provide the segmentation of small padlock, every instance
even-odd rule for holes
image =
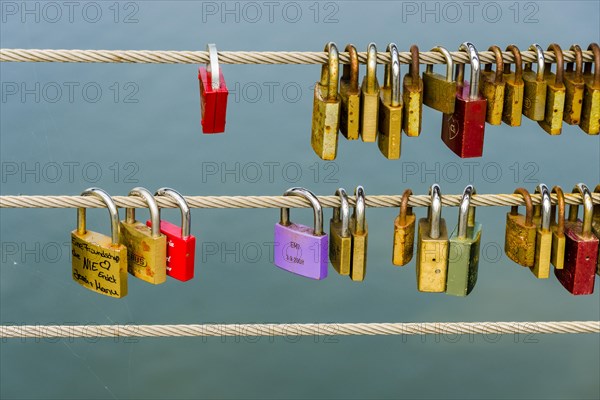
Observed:
[[[523,115],[532,120],[537,121],[544,120],[547,86],[544,74],[545,64],[545,60],[543,50],[538,44],[534,44],[529,47],[529,51],[535,51],[537,60],[537,71],[533,72],[531,63],[525,63],[525,67],[523,72],[524,90]]]
[[[468,52],[471,65],[470,83],[464,82],[464,63],[457,66],[456,80],[459,86],[456,95],[455,109],[453,114],[443,114],[442,131],[441,137],[445,144],[455,153],[462,158],[481,157],[483,153],[484,135],[487,101],[480,93],[479,88],[480,65],[477,51],[473,44],[469,42],[462,43],[459,50]]]
[[[533,207],[531,198],[529,192],[523,188],[517,188],[514,193],[522,196],[525,203],[526,211],[525,216],[518,213],[518,206],[512,206],[511,211],[507,213],[505,239],[505,252],[508,257],[516,263],[525,267],[532,267],[535,261],[536,227],[533,221]]]
[[[350,232],[352,239],[351,263],[350,278],[354,281],[364,281],[366,274],[368,236],[368,227],[366,219],[366,204],[364,190],[362,186],[358,186],[354,191],[356,202],[353,214],[350,220]]]
[[[228,92],[223,74],[220,70],[218,62],[218,54],[215,44],[207,44],[207,50],[209,53],[210,64],[206,67],[200,67],[198,73],[201,101],[201,122],[203,133],[207,134],[212,133],[222,133],[225,129]]]
[[[181,227],[161,219],[159,212],[160,228],[160,232],[165,235],[167,239],[166,263],[166,272],[168,276],[181,281],[187,281],[193,278],[194,272],[196,238],[190,234],[191,220],[191,212],[184,197],[174,189],[166,188],[159,188],[154,196],[167,196],[174,199],[181,211],[182,223]],[[154,222],[152,220],[148,220],[145,225],[152,227]]]
[[[408,206],[409,197],[413,194],[410,189],[406,189],[402,196],[400,211],[394,222],[394,236],[392,262],[394,265],[403,266],[409,263],[413,257],[414,245],[415,227],[416,217],[411,207]]]
[[[324,50],[328,53],[328,63],[322,66],[320,82],[315,83],[312,121],[311,140],[312,148],[319,157],[324,160],[335,160],[337,152],[339,123],[340,117],[341,101],[338,95],[338,84],[339,54],[336,46],[332,41],[326,45]]]
[[[475,207],[470,205],[471,198],[476,192],[472,185],[468,185],[464,190],[463,195],[459,209],[458,224],[449,239],[449,249],[447,279],[446,293],[450,295],[461,296],[466,296],[470,294],[475,285],[477,280],[481,238],[482,230],[482,226],[475,221]]]
[[[575,62],[570,62],[566,63],[566,68],[563,77],[563,81],[566,89],[564,110],[563,117],[564,122],[571,125],[579,125],[581,115],[584,91],[583,68],[583,57],[582,50],[579,45],[575,44],[570,47],[570,50],[575,53]]]
[[[536,189],[536,193],[540,193],[542,197],[540,208],[541,210],[541,224],[537,226],[535,251],[534,264],[530,269],[537,279],[545,279],[549,278],[551,260],[553,236],[550,225],[551,217],[551,203],[550,192],[548,188],[545,184],[539,184]]]
[[[503,122],[510,126],[520,126],[523,107],[524,95],[524,84],[522,72],[522,61],[521,54],[517,46],[513,45],[509,45],[505,50],[513,53],[515,67],[515,71],[513,74],[510,69],[510,64],[504,64],[504,71],[505,91],[502,118]]]
[[[579,125],[582,130],[588,134],[595,135],[599,134],[600,130],[600,46],[596,43],[591,43],[587,48],[593,52],[594,60],[594,70],[592,74],[592,62],[588,62],[584,64],[584,77],[585,86],[583,99],[581,120]]]
[[[547,87],[544,119],[538,122],[541,127],[547,132],[552,135],[556,135],[561,134],[565,102],[566,90],[563,82],[564,66],[564,61],[562,51],[558,44],[552,43],[547,50],[553,50],[556,58],[556,74],[551,73],[551,63],[546,63],[545,68],[545,76]]]
[[[495,53],[496,71],[492,71],[492,64],[486,64],[484,70],[481,71],[481,81],[480,83],[482,95],[486,98],[487,103],[486,116],[486,122],[492,125],[500,125],[502,121],[503,110],[505,91],[505,85],[503,69],[503,58],[501,49],[497,46],[492,46],[487,50]]]
[[[384,85],[380,92],[378,116],[379,120],[378,124],[379,134],[377,141],[379,149],[386,158],[391,159],[399,159],[401,150],[402,128],[403,106],[400,89],[400,65],[397,48],[394,43],[390,43],[387,48],[391,58],[390,64],[386,64],[385,69]]]
[[[346,192],[343,188],[339,188],[335,194],[340,197],[341,206],[333,208],[333,216],[330,222],[329,258],[335,270],[341,275],[350,275],[351,260],[352,240],[350,233],[350,209]]]
[[[119,242],[119,216],[117,207],[108,193],[98,188],[88,188],[80,196],[94,196],[100,198],[108,209],[111,220],[111,237],[99,233],[87,230],[86,225],[86,208],[78,208],[77,229],[71,232],[72,266],[72,274],[73,280],[85,288],[110,297],[121,298],[127,295],[127,248]]]
[[[340,80],[340,87],[339,94],[341,102],[340,132],[349,140],[357,140],[359,137],[360,108],[361,91],[358,83],[359,67],[358,54],[354,45],[348,44],[344,50],[349,53],[350,63],[343,66],[343,74]]]
[[[455,107],[455,101],[457,89],[457,82],[453,79],[454,63],[450,52],[444,47],[438,46],[430,50],[441,53],[446,58],[446,75],[444,76],[433,72],[433,65],[428,63],[426,70],[423,74],[423,103],[429,107],[446,114],[453,114]]]
[[[378,129],[377,125],[378,121],[379,93],[380,89],[377,77],[377,49],[375,43],[369,43],[367,51],[367,56],[366,75],[362,82],[361,90],[360,113],[360,134],[363,142],[375,142]]]
[[[159,209],[155,199],[147,189],[140,187],[136,187],[129,192],[129,196],[138,196],[143,198],[146,202],[149,209],[152,222],[152,228],[141,222],[135,220],[135,208],[126,208],[126,219],[121,221],[120,230],[120,243],[124,244],[128,250],[128,270],[130,274],[151,284],[160,284],[166,282],[166,262],[167,240],[165,235],[161,234],[160,229],[160,222]]]
[[[564,269],[555,269],[555,274],[560,282],[568,291],[574,295],[583,295],[592,294],[594,289],[594,280],[597,267],[597,260],[599,248],[599,239],[592,234],[593,204],[592,197],[589,190],[586,185],[580,183],[574,187],[573,193],[579,192],[583,199],[584,212],[583,221],[577,219],[578,213],[578,206],[571,205],[569,211],[569,217],[565,224],[565,236],[566,240]]]
[[[423,88],[423,82],[420,75],[419,68],[419,50],[417,45],[412,45],[410,49],[411,57],[411,61],[408,73],[404,76],[403,83],[403,93],[404,109],[402,125],[403,129],[407,136],[412,137],[420,136],[422,125]]]
[[[565,215],[565,203],[564,194],[560,186],[554,186],[551,192],[556,194],[557,198],[557,205],[552,207],[551,219],[552,241],[551,263],[555,268],[560,269],[564,268],[565,246],[565,237],[564,233]],[[555,219],[556,209],[558,209],[558,214],[557,219]]]
[[[429,194],[431,195],[431,204],[428,210],[428,218],[420,218],[418,226],[417,258],[416,262],[417,284],[418,290],[422,292],[444,292],[446,289],[447,269],[448,263],[448,235],[445,221],[441,216],[441,193],[439,185],[435,184],[430,188]]]
[[[321,280],[327,277],[328,237],[323,231],[323,213],[321,205],[317,197],[307,189],[301,188],[292,188],[285,191],[284,196],[301,196],[310,202],[314,211],[314,228],[299,224],[292,223],[289,218],[289,208],[281,208],[280,223],[275,224],[274,233],[274,263],[277,267],[295,274],[314,279]]]
[[[592,230],[595,236],[600,239],[600,204],[595,204],[594,207],[593,215]],[[600,276],[600,247],[599,250],[597,264],[597,269],[596,273]],[[600,183],[595,188],[594,193],[600,193]]]

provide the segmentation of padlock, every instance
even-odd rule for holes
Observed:
[[[565,99],[565,104],[563,116],[564,122],[571,125],[579,125],[581,115],[584,91],[583,68],[583,57],[582,50],[579,45],[575,44],[570,47],[570,50],[575,53],[575,62],[570,62],[566,63],[566,68],[563,77],[563,81],[566,90]]]
[[[375,142],[378,129],[377,125],[378,121],[379,93],[380,89],[377,77],[377,49],[375,43],[369,43],[367,51],[367,56],[366,75],[362,81],[361,90],[360,113],[360,134],[363,142]]]
[[[533,221],[533,207],[531,198],[529,192],[523,188],[517,188],[514,193],[522,196],[525,203],[526,211],[526,216],[518,214],[518,206],[512,206],[511,211],[507,214],[506,221],[505,244],[505,252],[508,257],[516,263],[525,267],[532,267],[535,261],[536,227]]]
[[[340,97],[338,95],[338,81],[339,59],[338,51],[336,46],[332,41],[326,45],[324,50],[328,53],[328,63],[322,66],[320,82],[315,83],[312,121],[311,140],[311,144],[313,149],[320,158],[324,160],[333,160],[336,158],[338,141],[338,134],[341,105]]]
[[[341,103],[340,132],[349,140],[357,140],[359,137],[360,108],[361,91],[358,83],[359,67],[358,54],[354,45],[348,44],[344,50],[349,53],[350,63],[343,66],[343,74],[340,80],[340,92],[339,94]]]
[[[86,225],[86,208],[78,208],[77,229],[71,232],[72,274],[73,280],[85,288],[110,297],[121,298],[127,295],[127,248],[119,242],[119,216],[117,207],[108,193],[98,188],[88,188],[80,196],[94,196],[100,198],[108,209],[111,220],[111,237],[99,233],[87,230]]]
[[[160,233],[159,209],[155,199],[147,189],[140,187],[136,187],[129,192],[129,196],[138,196],[143,198],[147,203],[150,213],[152,221],[152,228],[141,222],[135,220],[135,208],[126,208],[126,219],[120,222],[120,243],[124,244],[128,250],[128,270],[130,274],[151,284],[160,284],[166,282],[166,255],[167,245],[166,236]]]
[[[525,67],[523,72],[524,90],[523,115],[532,120],[537,121],[544,120],[547,85],[544,74],[545,64],[544,54],[542,49],[538,44],[534,44],[529,47],[529,51],[535,51],[537,60],[537,71],[533,72],[531,63],[525,63]]]
[[[335,194],[340,197],[341,206],[333,208],[333,216],[330,222],[329,258],[335,270],[341,275],[350,275],[351,260],[352,238],[350,234],[350,210],[346,192],[343,188],[339,188]]]
[[[453,73],[454,63],[450,52],[444,47],[438,46],[430,50],[441,53],[446,58],[446,75],[444,76],[433,72],[433,65],[428,63],[426,70],[423,74],[423,103],[429,107],[446,114],[453,114],[455,107],[455,101],[457,89],[457,83],[453,78]]]
[[[394,222],[394,236],[392,262],[394,265],[403,266],[409,263],[413,257],[414,245],[415,227],[416,217],[411,207],[408,206],[409,197],[413,194],[410,189],[406,189],[402,196],[400,211]]]
[[[174,189],[166,188],[159,188],[154,196],[167,196],[173,199],[177,204],[181,211],[182,221],[181,227],[167,221],[160,219],[160,208],[159,210],[160,232],[165,235],[167,239],[166,254],[166,272],[168,276],[181,281],[187,281],[193,278],[194,272],[196,238],[190,234],[191,222],[191,213],[188,205],[183,196]],[[153,228],[153,222],[152,220],[147,220],[146,225]]]
[[[600,204],[595,204],[594,207],[593,215],[592,230],[595,236],[600,239]],[[599,250],[597,264],[597,269],[596,273],[600,276],[600,247]],[[595,188],[594,193],[600,193],[600,183]]]
[[[412,137],[420,136],[422,125],[423,88],[423,82],[420,75],[419,68],[419,50],[417,45],[412,45],[410,49],[411,57],[411,61],[408,73],[404,76],[403,83],[403,96],[404,108],[402,125],[403,129],[407,136]]]
[[[556,74],[551,73],[551,63],[546,63],[545,68],[545,78],[547,87],[544,120],[537,122],[545,131],[552,135],[556,135],[561,134],[565,102],[566,90],[563,82],[564,66],[564,61],[562,51],[558,44],[552,43],[547,50],[553,50],[556,58]]]
[[[278,267],[289,272],[309,278],[321,280],[327,277],[328,253],[328,236],[323,231],[323,213],[321,205],[317,197],[307,189],[301,188],[292,188],[285,191],[284,196],[301,196],[310,202],[314,211],[314,228],[291,222],[289,216],[289,208],[281,208],[280,223],[275,224],[274,233],[274,264]]]
[[[592,75],[592,62],[588,62],[584,64],[584,77],[585,86],[583,99],[581,120],[579,125],[582,130],[588,134],[595,135],[599,134],[600,130],[600,46],[596,43],[591,43],[587,48],[593,52],[594,60],[594,71]]]
[[[552,241],[551,262],[554,267],[561,270],[564,266],[565,248],[565,237],[564,233],[565,215],[565,203],[564,194],[560,186],[554,186],[551,192],[556,194],[557,198],[557,205],[551,207],[551,219]],[[558,208],[558,215],[556,219],[555,218],[556,211]]]
[[[228,91],[224,77],[219,67],[217,50],[215,44],[207,44],[207,50],[209,53],[210,64],[206,67],[199,67],[198,74],[201,102],[201,122],[203,133],[208,134],[225,132]]]
[[[502,121],[503,110],[505,91],[505,85],[503,69],[503,58],[501,49],[497,46],[492,46],[487,50],[495,53],[496,71],[492,71],[492,64],[486,64],[484,70],[481,71],[481,79],[480,83],[482,95],[486,98],[487,103],[486,116],[486,122],[492,125],[500,125]]]
[[[431,204],[428,210],[428,217],[419,219],[418,230],[417,253],[416,267],[417,279],[417,287],[420,292],[444,292],[446,289],[446,285],[448,258],[448,235],[445,221],[441,216],[441,193],[439,185],[435,184],[430,188]]]
[[[364,281],[366,274],[367,253],[368,241],[368,227],[366,219],[366,204],[364,190],[362,186],[358,186],[354,191],[356,202],[353,214],[350,220],[350,232],[352,239],[351,263],[350,278],[354,281]]]
[[[391,159],[399,159],[401,150],[402,128],[403,106],[400,89],[400,66],[397,47],[394,43],[390,43],[387,48],[391,58],[390,64],[386,64],[385,69],[384,85],[380,92],[378,116],[379,120],[378,124],[379,134],[377,141],[379,149],[386,158]]]
[[[565,236],[566,240],[564,269],[555,269],[555,274],[560,282],[568,291],[574,295],[583,295],[592,294],[594,289],[594,281],[597,268],[597,262],[599,247],[599,239],[592,234],[593,204],[592,197],[589,190],[586,185],[580,183],[574,187],[573,193],[578,192],[582,195],[584,209],[583,222],[577,219],[578,213],[578,206],[571,205],[569,211],[569,217],[565,224]]]
[[[510,64],[504,64],[504,72],[505,91],[502,118],[503,122],[510,126],[520,126],[523,107],[524,95],[524,84],[522,72],[522,61],[521,54],[517,46],[513,45],[509,45],[505,50],[513,53],[515,67],[515,71],[513,74],[510,69]]]
[[[541,210],[541,223],[538,227],[536,224],[536,238],[534,264],[530,269],[537,279],[545,279],[549,278],[551,259],[553,236],[550,225],[551,217],[551,203],[550,192],[548,188],[545,184],[539,184],[536,189],[536,193],[540,193],[542,197],[540,208]]]
[[[455,113],[443,115],[442,130],[441,138],[449,148],[461,158],[481,157],[483,153],[484,135],[487,101],[480,93],[479,88],[480,65],[477,51],[473,44],[468,41],[460,45],[460,50],[468,52],[471,65],[470,83],[464,82],[464,63],[457,66],[456,80],[459,86],[456,95]]]
[[[481,239],[482,229],[482,225],[475,221],[475,207],[470,205],[471,198],[476,192],[472,185],[468,185],[464,190],[463,195],[459,209],[458,224],[449,239],[449,249],[447,279],[446,293],[450,295],[461,296],[466,296],[471,293],[477,281]]]

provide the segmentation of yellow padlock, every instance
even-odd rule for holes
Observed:
[[[561,133],[566,92],[565,86],[563,82],[564,64],[562,50],[558,44],[552,43],[547,50],[553,50],[556,58],[556,74],[551,73],[551,63],[545,63],[545,78],[547,86],[546,97],[545,111],[543,120],[538,122],[541,127],[548,133],[552,135],[557,135]]]
[[[510,64],[505,64],[503,74],[504,72],[505,90],[502,117],[503,122],[510,126],[520,126],[523,107],[524,95],[524,82],[522,76],[522,61],[521,54],[517,46],[513,45],[509,45],[505,50],[513,53],[515,67],[515,71],[513,74],[510,69]]]
[[[360,115],[360,134],[363,142],[375,142],[377,136],[378,126],[379,93],[380,89],[377,79],[377,49],[375,43],[369,43],[367,51],[367,62],[366,75],[363,80],[361,88]]]
[[[358,83],[359,67],[358,54],[354,45],[348,44],[344,50],[349,53],[350,63],[343,66],[343,74],[340,80],[340,90],[341,108],[340,129],[341,133],[349,140],[355,140],[359,138],[360,104],[361,91]]]
[[[496,71],[492,71],[492,64],[486,64],[485,69],[481,71],[480,88],[481,92],[487,101],[486,118],[486,122],[492,125],[500,125],[502,121],[503,107],[504,103],[505,87],[503,68],[503,59],[501,49],[497,46],[492,46],[487,50],[495,53]]]
[[[404,108],[402,125],[403,129],[407,136],[414,137],[419,136],[421,131],[422,121],[423,91],[423,82],[420,76],[419,69],[419,50],[417,45],[412,45],[410,49],[411,55],[411,61],[408,73],[404,76],[403,85],[403,96]]]
[[[596,43],[591,43],[587,48],[593,52],[594,60],[594,70],[592,74],[592,62],[585,63],[584,70],[584,79],[585,85],[580,126],[583,131],[591,135],[598,135],[600,131],[600,46]]]
[[[571,125],[578,125],[580,121],[584,90],[584,82],[582,73],[583,67],[583,57],[581,47],[575,44],[570,47],[570,50],[575,52],[575,63],[571,62],[567,63],[563,79],[566,88],[565,105],[563,116],[563,121]]]

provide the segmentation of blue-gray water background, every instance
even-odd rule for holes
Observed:
[[[441,115],[425,106],[421,137],[403,139],[402,160],[388,161],[381,156],[376,145],[340,139],[337,159],[332,163],[320,161],[310,148],[311,87],[319,76],[319,66],[222,66],[230,91],[226,134],[202,135],[200,125],[197,65],[2,63],[1,143],[2,195],[29,194],[76,195],[89,186],[100,186],[113,195],[126,195],[133,186],[170,186],[187,195],[278,195],[291,186],[305,186],[319,194],[331,194],[340,186],[350,191],[360,183],[368,194],[398,194],[408,187],[420,195],[433,183],[440,182],[443,193],[460,193],[466,184],[474,183],[479,193],[509,193],[520,185],[532,190],[541,182],[569,189],[580,180],[592,187],[600,181],[600,140],[565,124],[561,136],[551,137],[525,117],[520,128],[487,125],[484,158],[461,161],[440,140]],[[416,291],[414,261],[402,268],[391,266],[392,228],[397,209],[368,209],[370,242],[367,280],[357,284],[331,270],[328,279],[318,282],[291,275],[271,265],[269,248],[278,210],[193,210],[192,230],[198,241],[195,279],[186,283],[170,280],[158,287],[130,278],[128,297],[118,301],[83,289],[71,280],[69,236],[76,223],[76,210],[1,210],[0,323],[5,324],[135,324],[351,322],[510,321],[599,320],[599,288],[594,295],[573,297],[554,278],[539,280],[502,254],[506,208],[479,208],[477,215],[484,228],[478,285],[467,299]],[[172,338],[128,340],[11,340],[0,343],[0,397],[8,398],[599,398],[600,343],[598,335],[468,336],[295,338],[286,338]],[[327,41],[356,44],[362,52],[372,40],[383,50],[391,40],[403,51],[416,42],[423,51],[439,44],[453,50],[464,40],[473,41],[479,50],[516,43],[523,51],[533,42],[564,46],[600,41],[598,1],[494,2],[212,2],[176,1],[90,2],[2,2],[1,48],[204,50],[206,43],[215,42],[220,50],[321,50]],[[106,211],[88,211],[89,228],[109,232]],[[292,218],[305,223],[312,221],[309,210],[293,210]],[[456,226],[456,208],[443,209],[449,228]],[[166,210],[163,217],[178,221],[178,211]]]

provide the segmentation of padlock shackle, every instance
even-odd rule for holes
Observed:
[[[81,196],[92,196],[100,198],[103,201],[107,208],[111,219],[111,241],[113,245],[119,245],[119,215],[117,206],[109,194],[100,188],[93,187],[87,189],[81,193]],[[86,224],[86,208],[78,208],[77,229],[77,233],[81,235],[87,233]]]
[[[345,51],[348,52],[350,60],[350,64],[344,64],[343,69],[342,79],[350,82],[350,86],[349,91],[353,93],[358,92],[359,88],[358,84],[359,74],[359,66],[358,53],[356,48],[353,44],[349,44],[345,47]]]
[[[556,64],[555,85],[563,85],[564,61],[563,53],[561,47],[557,43],[553,43],[548,46],[547,51],[554,51],[556,60]],[[545,63],[545,71],[549,73],[551,70],[551,63]]]
[[[551,203],[550,191],[548,187],[544,183],[540,183],[536,188],[535,193],[541,194],[541,202],[539,206],[536,206],[536,208],[541,214],[541,228],[543,231],[547,231],[550,229],[552,204]]]
[[[430,226],[430,231],[429,236],[433,239],[438,239],[440,235],[440,224],[442,207],[441,196],[441,190],[439,184],[433,184],[429,190],[429,193],[431,197],[431,203],[428,209],[428,219]]]
[[[364,190],[363,186],[356,186],[354,193],[356,199],[356,203],[354,208],[353,217],[356,222],[356,226],[355,227],[356,233],[361,234],[365,232],[366,226],[366,202]]]
[[[330,42],[325,45],[324,51],[328,53],[328,63],[322,66],[320,83],[323,88],[327,88],[327,94],[325,98],[330,101],[336,101],[338,96],[338,86],[339,64],[339,53],[337,47],[334,42]]]
[[[452,58],[451,53],[445,48],[441,46],[437,46],[433,48],[432,47],[431,51],[439,52],[443,55],[446,61],[446,82],[453,82],[454,62]],[[428,64],[426,67],[426,72],[431,73],[433,72],[433,64]]]
[[[151,229],[151,233],[152,237],[160,237],[160,213],[158,205],[155,198],[150,191],[145,188],[141,187],[136,187],[129,192],[128,196],[133,196],[142,197],[145,201],[148,206],[150,214],[150,219],[152,224]],[[135,208],[126,208],[126,221],[129,225],[135,223]]]
[[[583,81],[583,55],[581,47],[576,44],[570,45],[570,51],[573,51],[575,54],[575,62],[566,62],[565,72],[574,72],[574,81],[579,83]]]
[[[551,219],[554,220],[554,213],[556,208],[558,208],[558,216],[556,221],[557,225],[557,229],[556,233],[559,238],[564,236],[565,212],[565,200],[563,191],[560,186],[554,186],[552,189],[552,193],[556,193],[557,199],[557,206],[552,206],[552,214]]]
[[[283,196],[297,196],[302,197],[309,201],[314,211],[314,223],[313,234],[316,236],[320,236],[324,235],[323,228],[323,212],[322,207],[316,195],[307,189],[300,187],[293,187],[284,192]],[[290,226],[289,208],[281,208],[280,217],[280,224],[284,226]]]
[[[503,81],[504,70],[503,57],[501,49],[498,46],[494,45],[489,47],[488,51],[492,51],[494,53],[496,65],[495,78],[494,82],[498,83],[502,83]],[[492,64],[485,64],[485,71],[490,72],[492,71]]]
[[[473,194],[476,194],[476,191],[473,185],[469,185],[465,187],[459,208],[458,219],[458,227],[457,234],[458,238],[467,238],[468,227],[473,227],[475,224],[475,207],[470,205],[471,199]]]
[[[206,48],[209,55],[209,62],[207,65],[207,71],[210,75],[211,81],[211,87],[214,91],[220,89],[220,69],[218,59],[218,54],[216,44],[207,44]]]
[[[519,49],[516,45],[512,44],[506,47],[506,51],[512,52],[514,58],[515,68],[515,79],[514,77],[515,82],[522,82],[522,74],[523,70],[521,53]],[[504,74],[511,74],[511,63],[504,63]]]
[[[406,223],[406,216],[408,215],[412,215],[413,213],[412,207],[408,206],[409,198],[413,193],[411,189],[406,189],[403,194],[402,196],[399,214],[399,220],[400,224],[405,225]]]
[[[377,70],[377,48],[375,43],[372,42],[368,44],[367,51],[366,78],[365,76],[367,93],[371,94],[375,92],[376,88],[377,76],[376,78]]]
[[[474,100],[479,98],[479,83],[481,66],[477,50],[471,42],[464,42],[459,46],[459,51],[464,51],[468,53],[470,60],[471,69],[470,72],[470,81],[469,99]],[[458,85],[462,86],[464,77],[464,64],[459,64],[457,68],[457,76],[456,78]]]
[[[350,212],[350,208],[347,194],[344,188],[340,188],[336,190],[335,195],[339,196],[341,204],[341,207],[334,207],[333,212],[333,218],[334,222],[341,222],[341,236],[346,237],[350,235],[349,226]]]
[[[600,222],[600,204],[595,204],[593,208],[593,220],[596,221]],[[595,187],[594,192],[595,193],[600,193],[600,184],[599,184]]]
[[[411,58],[411,62],[409,65],[409,72],[408,72],[411,76],[413,83],[418,82],[420,77],[420,73],[419,69],[420,65],[419,48],[415,43],[410,48]]]
[[[525,226],[529,227],[533,225],[533,204],[529,192],[524,188],[520,187],[515,190],[513,194],[519,194],[522,196],[525,203],[526,210],[525,221]],[[516,205],[511,207],[510,215],[518,215],[518,206]]]
[[[573,189],[572,193],[578,193],[582,196],[584,209],[582,229],[581,235],[584,237],[588,237],[592,235],[593,209],[594,209],[592,197],[588,187],[583,183],[578,183]],[[578,205],[570,205],[569,210],[569,221],[573,222],[577,221],[578,211]]]
[[[387,47],[386,51],[390,53],[390,64],[385,64],[384,77],[384,87],[391,88],[391,94],[390,105],[393,107],[399,107],[401,99],[400,78],[400,68],[399,53],[395,43],[390,43]]]
[[[588,51],[592,51],[594,59],[593,63],[594,65],[594,69],[593,88],[597,88],[600,87],[600,46],[596,43],[591,43],[588,47]],[[584,65],[584,74],[591,74],[592,70],[592,62],[586,62]]]
[[[182,221],[181,226],[181,235],[184,239],[190,236],[191,218],[191,212],[189,207],[184,197],[180,193],[173,189],[165,187],[156,190],[155,196],[166,196],[172,198],[177,204],[181,212]],[[159,209],[159,220],[160,218],[160,207]]]
[[[535,43],[529,47],[528,51],[536,51],[537,65],[536,81],[540,82],[544,81],[545,65],[545,58],[543,50],[539,44]],[[532,71],[532,63],[525,63],[525,71]]]

